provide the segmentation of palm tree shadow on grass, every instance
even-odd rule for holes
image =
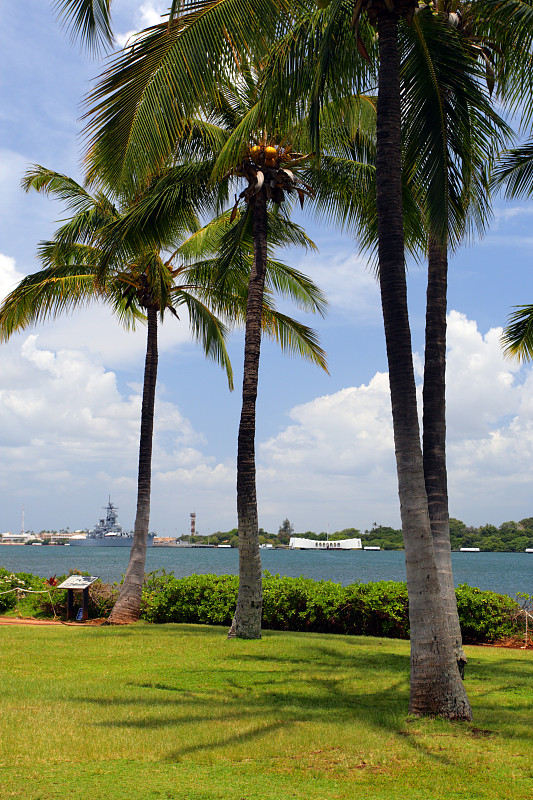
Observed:
[[[249,702],[248,709],[232,718],[236,719],[251,720],[252,724],[246,730],[226,735],[216,742],[188,744],[176,749],[166,756],[165,761],[175,762],[196,753],[212,751],[259,739],[283,729],[288,734],[293,726],[308,723],[339,721],[352,719],[365,722],[369,727],[391,734],[428,758],[446,765],[451,764],[453,760],[445,755],[435,753],[407,731],[400,729],[396,721],[397,714],[402,712],[408,695],[408,682],[400,681],[379,692],[363,693],[342,690],[340,680],[322,679],[313,683],[314,694],[299,695],[270,692]],[[228,718],[223,701],[220,718],[221,723]],[[271,722],[265,721],[272,715],[279,717]]]
[[[178,731],[190,725],[192,730],[203,724],[224,726],[219,740],[187,742],[171,751],[163,760],[174,762],[197,753],[214,752],[284,730],[290,732],[294,726],[303,724],[362,723],[372,730],[391,735],[413,750],[443,764],[450,763],[447,756],[433,752],[419,737],[421,732],[415,722],[406,726],[404,711],[408,694],[409,655],[380,649],[388,640],[375,639],[375,652],[368,652],[369,639],[343,637],[343,653],[332,644],[319,641],[308,647],[305,655],[272,655],[262,650],[255,653],[231,651],[224,666],[223,680],[218,680],[216,673],[205,669],[188,671],[186,677],[166,669],[160,680],[129,681],[124,687],[139,694],[134,697],[120,696],[113,699],[113,706],[117,713],[114,719],[95,723],[101,728]],[[496,695],[509,684],[509,671],[513,679],[520,676],[523,687],[528,681],[528,673],[517,675],[514,662],[505,659],[496,664],[472,664],[470,681],[487,682],[487,691],[476,692],[478,704],[483,704],[483,728],[496,727],[496,731],[482,731],[483,735],[511,738],[516,725],[527,725],[528,705],[520,701],[505,708],[514,717],[508,729],[497,722],[501,713]],[[448,723],[443,735],[479,736],[480,729]],[[202,626],[186,626],[182,631],[207,635],[211,630]],[[120,719],[122,709],[137,707],[139,712],[135,718]],[[109,696],[83,699],[103,707],[109,705]],[[379,679],[383,688],[373,689],[365,676]],[[149,713],[151,708],[163,711],[164,716]],[[241,727],[238,731],[227,730],[231,725]],[[164,708],[173,709],[164,715]]]
[[[404,711],[408,694],[408,655],[386,655],[381,672],[391,672],[387,687],[379,691],[365,690],[362,677],[352,688],[346,688],[346,675],[352,671],[359,676],[363,675],[365,665],[358,659],[340,662],[339,654],[329,647],[318,647],[315,654],[318,666],[312,652],[308,658],[275,657],[233,654],[231,663],[286,665],[300,679],[287,688],[286,677],[281,681],[275,679],[280,673],[265,669],[251,674],[249,669],[229,669],[225,685],[196,689],[194,685],[194,672],[188,674],[188,687],[168,682],[155,683],[129,683],[128,687],[146,690],[148,697],[115,699],[113,705],[117,711],[123,706],[167,707],[179,703],[183,712],[178,715],[155,716],[108,720],[95,723],[101,728],[161,730],[189,726],[193,729],[203,723],[246,723],[246,729],[223,734],[219,740],[186,743],[170,752],[163,760],[173,763],[196,753],[211,752],[261,738],[303,723],[316,724],[345,723],[352,720],[394,736],[431,759],[448,764],[448,757],[434,753],[403,729]],[[92,698],[88,701],[107,706],[109,698]],[[341,669],[343,678],[336,677]],[[264,687],[264,691],[257,691],[258,686]],[[330,663],[324,663],[325,655]]]

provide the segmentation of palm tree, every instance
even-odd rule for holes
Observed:
[[[158,250],[138,247],[115,254],[111,265],[104,276],[100,278],[100,267],[109,229],[124,217],[130,204],[136,202],[126,196],[110,197],[100,192],[94,196],[70,178],[37,165],[25,175],[23,185],[26,190],[32,189],[63,199],[75,213],[57,232],[54,241],[40,244],[40,256],[45,269],[23,279],[19,285],[5,300],[0,311],[0,336],[5,340],[14,332],[42,320],[96,299],[104,300],[123,321],[147,318],[147,342],[142,403],[135,527],[129,562],[119,596],[109,618],[109,622],[122,623],[137,621],[140,612],[150,512],[152,443],[158,358],[157,339],[158,322],[167,310],[177,317],[177,309],[184,307],[187,311],[193,336],[201,343],[207,356],[219,362],[225,369],[232,389],[232,371],[225,345],[226,327],[210,309],[209,283],[197,283],[197,273],[185,264],[175,265],[175,253],[164,261],[161,252],[163,241]],[[190,209],[184,209],[184,216],[192,221],[195,217]],[[174,235],[179,235],[178,223]]]
[[[434,130],[420,139],[413,133],[410,141],[422,143],[418,153],[409,154],[409,139],[404,143],[403,157],[411,155],[410,166],[404,163],[404,183],[402,192],[402,174],[391,176],[393,162],[386,149],[380,166],[380,140],[389,147],[394,140],[390,128],[381,140],[378,126],[376,167],[377,195],[376,223],[364,237],[370,243],[376,227],[379,252],[379,271],[386,331],[400,493],[412,621],[411,636],[413,661],[410,709],[418,713],[437,709],[444,715],[469,718],[471,711],[448,652],[446,658],[447,678],[454,690],[443,690],[438,660],[429,654],[424,665],[417,655],[429,632],[422,605],[415,607],[424,594],[421,580],[431,569],[431,588],[427,593],[433,605],[432,622],[435,641],[457,642],[460,656],[460,634],[450,569],[448,585],[439,579],[441,571],[433,537],[425,525],[431,524],[425,484],[427,475],[420,450],[410,339],[403,273],[404,245],[402,223],[387,229],[400,207],[405,221],[403,197],[418,205],[426,217],[428,208],[428,183],[433,195],[440,189],[446,189],[446,180],[441,183],[446,167],[438,169],[438,161],[442,156],[442,128],[439,116],[436,130],[441,138],[436,147]],[[413,111],[404,128],[418,131],[424,121],[427,127],[435,126],[435,87],[431,86],[433,109],[424,94],[423,77],[438,81],[433,64],[422,63],[423,75],[417,80],[413,69],[409,74],[404,62],[402,74],[402,89],[408,111]],[[436,252],[440,251],[441,232],[446,225],[446,198],[449,193],[440,195],[434,206],[431,220],[432,235],[428,330],[428,366],[431,361],[432,339],[439,328],[431,326],[435,316],[432,307]],[[283,43],[277,47],[275,68],[285,81],[292,74],[297,82],[304,83],[301,73],[309,59],[304,47],[287,38],[287,44]],[[400,113],[398,97],[386,99],[393,84],[384,72],[384,60],[391,55],[386,49],[381,55],[377,114],[379,127],[380,98],[385,100],[387,109],[396,107],[396,118],[399,125]],[[418,60],[422,54],[432,62],[420,25],[414,22],[409,50],[415,50],[412,39],[419,45]],[[307,79],[312,104],[320,106],[320,97],[312,94],[318,82],[318,69],[313,77]],[[412,235],[420,226],[410,212],[410,250],[413,245]],[[391,208],[389,191],[390,181],[394,181],[396,205]],[[401,161],[396,128],[396,167],[400,167]],[[426,373],[426,410],[431,372],[429,368]],[[382,37],[378,18],[379,47],[385,47],[386,35]],[[404,61],[406,56],[406,33],[400,39]],[[383,113],[385,129],[395,117]],[[290,74],[283,72],[284,61],[289,64]],[[423,102],[427,104],[423,111],[426,116],[418,113]],[[300,62],[296,58],[300,47],[303,54]],[[316,57],[318,66],[326,58]],[[322,135],[317,124],[316,138]],[[448,543],[448,563],[452,567]],[[323,143],[326,153],[329,144],[327,140]],[[437,83],[437,98],[442,87]],[[312,119],[320,120],[316,111]],[[383,22],[389,28],[391,19]],[[433,674],[428,677],[428,666]],[[456,624],[450,625],[451,616]]]
[[[324,297],[306,276],[272,259],[273,246],[297,244],[309,247],[312,243],[292,224],[280,214],[267,210],[267,188],[258,188],[258,175],[265,174],[265,182],[276,174],[276,167],[265,167],[264,147],[261,154],[248,155],[243,162],[242,171],[250,175],[248,188],[244,190],[245,209],[235,222],[236,209],[226,215],[224,230],[208,243],[200,241],[201,252],[210,249],[214,257],[210,263],[218,272],[220,282],[225,282],[230,262],[242,265],[242,278],[246,283],[245,334],[242,403],[238,437],[237,460],[237,501],[239,548],[239,588],[237,605],[229,634],[230,638],[261,638],[262,583],[256,484],[255,444],[256,406],[261,340],[265,334],[277,339],[284,349],[290,349],[326,370],[325,354],[320,347],[313,331],[283,315],[272,313],[271,294],[275,291],[290,295],[301,307],[309,311],[324,312]],[[202,231],[192,237],[190,256],[197,256],[194,240],[204,235]],[[284,174],[280,181],[288,180]]]
[[[410,26],[403,29],[404,52],[402,62],[403,92],[406,111],[404,118],[404,148],[406,165],[427,221],[428,284],[426,314],[426,338],[423,395],[423,461],[429,512],[436,559],[457,661],[462,675],[466,659],[463,650],[452,573],[450,544],[445,440],[446,434],[445,398],[446,318],[448,251],[457,247],[472,227],[483,233],[490,210],[490,197],[487,166],[495,149],[501,146],[509,130],[490,104],[494,75],[486,72],[486,54],[472,35],[466,36],[458,15],[438,6],[421,8]],[[483,54],[483,64],[479,64],[479,53]]]
[[[471,719],[471,709],[458,671],[445,620],[445,611],[432,539],[419,430],[405,278],[402,191],[401,104],[398,41],[398,22],[401,17],[412,18],[415,4],[384,3],[373,17],[379,37],[379,61],[376,158],[376,202],[377,206],[379,274],[389,373],[396,458],[410,610],[411,642],[411,688],[409,709],[413,713],[433,713],[453,719]]]
[[[307,15],[309,25],[294,33],[287,53],[295,85],[302,84],[301,62],[312,55],[318,71],[310,82],[315,102],[310,104],[315,131],[324,86],[329,82],[337,96],[359,79],[357,62],[352,53],[370,51],[374,42],[361,15],[363,11],[378,33],[379,64],[377,113],[376,178],[379,271],[389,370],[401,511],[405,545],[410,604],[412,644],[410,709],[415,713],[437,714],[451,718],[470,718],[471,710],[459,675],[447,629],[431,533],[419,432],[406,293],[402,204],[401,117],[398,25],[401,18],[411,19],[418,4],[413,0],[356,3],[355,13],[344,0],[334,0],[324,12],[310,12],[305,4],[292,3],[290,9],[281,1],[275,6],[254,2],[253,6],[242,0],[197,3],[191,12],[172,19],[168,26],[155,26],[130,49],[117,57],[104,74],[91,99],[94,105],[90,127],[92,152],[106,164],[106,178],[118,182],[135,160],[141,172],[173,149],[193,111],[213,102],[222,73],[247,56],[251,46],[262,56],[272,42],[288,32],[299,15]],[[281,98],[279,93],[270,99],[279,109]],[[295,92],[291,98],[297,105],[300,92]],[[333,28],[338,35],[334,41],[329,35]],[[287,88],[283,99],[291,106]],[[301,61],[293,57],[299,46]]]
[[[253,246],[253,262],[249,277],[245,329],[242,405],[238,437],[237,460],[237,503],[239,542],[239,590],[236,609],[229,635],[244,638],[259,638],[261,634],[262,592],[256,484],[255,451],[256,408],[261,342],[261,322],[269,240],[268,205],[272,203],[279,207],[284,201],[287,194],[297,193],[301,203],[309,190],[295,175],[289,167],[300,164],[305,158],[304,154],[292,152],[290,131],[283,136],[273,130],[264,129],[252,145],[246,143],[249,122],[254,120],[258,98],[256,78],[251,71],[243,70],[246,91],[225,88],[222,111],[227,115],[230,108],[233,112],[233,130],[219,160],[219,169],[224,168],[233,154],[240,154],[239,162],[230,171],[234,176],[244,178],[247,185],[235,203],[234,214],[240,198],[245,202],[251,222]],[[322,357],[320,364],[325,369],[325,361]],[[319,311],[321,299],[314,307]]]
[[[298,272],[285,270],[283,282],[279,284],[280,270],[269,270],[269,251],[273,245],[290,244],[313,245],[280,209],[287,195],[297,197],[302,203],[309,190],[291,169],[298,170],[308,157],[292,150],[298,133],[287,128],[283,134],[275,124],[257,133],[259,101],[257,72],[243,63],[239,82],[226,80],[218,85],[218,96],[204,115],[188,120],[173,148],[173,157],[192,164],[215,158],[214,183],[223,186],[230,179],[246,186],[237,197],[229,222],[236,222],[219,241],[219,283],[224,284],[230,263],[227,253],[233,253],[237,262],[242,260],[242,248],[247,240],[254,254],[246,280],[246,309],[242,405],[237,448],[237,506],[239,538],[239,591],[236,610],[229,636],[244,638],[261,638],[262,588],[256,484],[255,450],[256,404],[262,332],[265,328],[265,284],[271,271],[274,288],[284,291],[288,289],[301,306],[312,311],[324,312],[325,300],[315,285]],[[290,319],[278,316],[274,330],[269,323],[265,330],[276,335],[283,345],[295,346],[299,353],[326,369],[325,355],[311,331],[303,326],[296,327]],[[146,211],[161,231],[165,230],[170,220],[161,194]],[[99,174],[107,163],[104,152],[96,144],[88,159]],[[143,219],[136,215],[136,229],[145,230]],[[247,211],[239,215],[238,208],[241,202]],[[276,208],[277,212],[269,212],[269,204]]]

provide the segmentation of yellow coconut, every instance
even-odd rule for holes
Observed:
[[[276,159],[278,152],[276,147],[271,146],[267,146],[265,149],[265,158],[273,160]]]
[[[255,160],[256,159],[260,156],[261,152],[261,147],[262,146],[256,145],[252,147],[251,146],[249,153],[250,153],[250,157]]]

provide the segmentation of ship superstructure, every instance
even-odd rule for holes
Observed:
[[[107,512],[105,518],[101,518],[91,531],[86,535],[74,536],[70,538],[70,545],[79,546],[131,546],[133,539],[133,534],[124,532],[122,527],[118,523],[117,507],[111,501],[109,496],[108,505],[103,509]],[[148,534],[147,546],[153,546],[154,534]]]

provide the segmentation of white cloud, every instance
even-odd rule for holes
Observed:
[[[9,257],[0,253],[0,301],[11,291],[12,291],[24,276],[23,274],[16,269],[15,263],[15,259]]]
[[[330,521],[334,527],[371,524],[376,518],[385,522],[397,519],[397,509],[391,416],[387,375],[379,373],[366,385],[344,389],[332,395],[318,398],[291,411],[292,425],[260,447],[261,470],[259,496],[267,501],[263,511],[280,518],[288,514],[298,529],[325,530]]]
[[[121,509],[121,520],[127,528],[133,524],[135,501],[141,386],[133,383],[124,393],[98,353],[72,346],[45,347],[40,336],[29,335],[8,343],[0,352],[3,379],[0,394],[0,486],[17,518],[25,501],[29,525],[81,527],[92,523],[109,491]],[[397,526],[399,515],[387,374],[378,373],[367,383],[313,399],[290,410],[290,423],[276,435],[258,445],[258,493],[261,526],[273,531],[287,515],[298,530],[372,526],[373,521]],[[472,524],[530,516],[533,479],[533,369],[506,363],[500,351],[498,328],[482,334],[474,322],[454,311],[449,315],[448,406],[448,443],[451,513]],[[235,524],[235,453],[216,459],[198,424],[186,418],[159,388],[153,459],[152,526],[168,533],[186,531],[188,511],[198,509],[203,529],[228,528]],[[4,259],[5,275],[17,276],[13,260]]]
[[[146,348],[146,327],[139,323],[134,331],[125,330],[113,315],[110,309],[94,302],[87,307],[76,311],[71,315],[64,315],[40,325],[35,329],[38,333],[40,346],[53,351],[61,349],[67,341],[70,348],[83,350],[99,357],[106,366],[117,369],[126,367],[142,362]],[[180,312],[179,321],[169,314],[159,326],[158,339],[160,353],[171,352],[187,344],[190,340],[188,315],[185,310]],[[17,269],[15,260],[5,255],[0,254],[0,301],[6,296],[25,275]],[[27,331],[14,335],[13,341],[23,341],[27,335]]]
[[[168,14],[168,10],[169,6],[168,2],[158,2],[158,0],[148,0],[139,5],[132,16],[132,22],[135,27],[123,34],[119,33],[115,35],[116,40],[120,47],[124,47],[138,32],[148,27],[159,24],[162,16]]]
[[[495,225],[492,227],[498,229],[502,223],[506,223],[512,220],[517,220],[523,217],[530,217],[533,213],[533,204],[527,205],[495,207],[494,211],[494,217]]]
[[[367,260],[354,252],[340,251],[335,252],[325,246],[320,253],[307,255],[300,265],[301,270],[312,277],[317,284],[327,295],[331,311],[335,310],[359,322],[380,321],[381,309],[378,283]]]
[[[480,333],[475,322],[467,319],[465,315],[452,311],[448,318],[447,398],[448,436],[450,441],[485,437],[492,426],[497,424],[504,416],[514,413],[513,409],[522,390],[516,379],[520,371],[519,364],[504,360],[500,344],[501,328],[490,329],[485,336]]]
[[[337,526],[368,527],[376,520],[385,524],[398,524],[399,515],[387,375],[378,374],[366,385],[348,388],[297,407],[290,412],[291,424],[260,447],[260,496],[263,514],[279,519],[288,515],[298,528],[326,529],[329,519]],[[533,479],[533,373],[530,367],[522,368],[504,361],[499,342],[501,329],[491,329],[483,337],[474,322],[457,312],[450,312],[448,328],[448,360],[447,383],[449,484],[451,513],[473,524],[490,520],[496,522],[530,515],[533,511],[530,498]]]
[[[141,396],[134,386],[126,396],[119,390],[115,374],[107,369],[96,355],[69,347],[55,350],[41,347],[37,336],[31,334],[22,341],[13,341],[2,347],[1,356],[3,380],[0,392],[0,483],[3,495],[18,512],[22,502],[27,502],[28,524],[45,527],[67,525],[77,528],[91,523],[101,502],[110,490],[125,507],[124,525],[132,525],[135,502]],[[217,464],[213,458],[203,454],[205,441],[173,403],[157,400],[153,460],[154,524],[165,525],[164,520],[175,515],[176,496],[189,503],[209,493],[211,485],[218,499],[225,493],[234,502],[233,494],[226,489],[234,482],[231,466]],[[4,518],[8,514],[6,501],[3,511]]]

